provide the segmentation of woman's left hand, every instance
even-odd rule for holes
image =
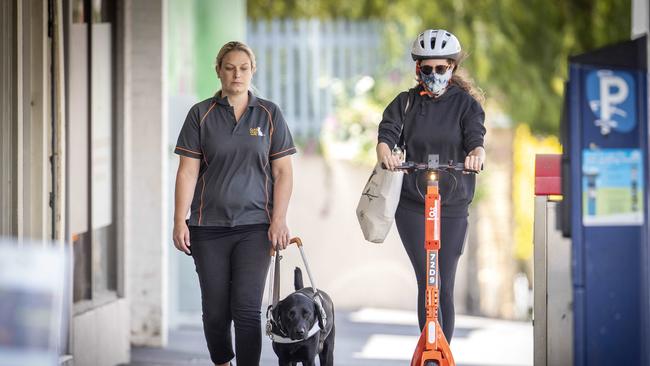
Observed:
[[[479,172],[482,170],[485,159],[485,152],[484,148],[479,146],[470,152],[466,158],[463,166],[467,169],[473,170]]]
[[[270,241],[273,247],[277,250],[282,250],[286,248],[289,244],[290,238],[289,230],[285,220],[273,220],[269,228],[268,235]]]

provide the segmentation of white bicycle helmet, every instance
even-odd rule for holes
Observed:
[[[436,30],[432,29],[428,29],[420,34],[413,43],[411,53],[413,60],[434,59],[452,59],[457,61],[461,52],[461,46],[456,36],[446,30],[440,29]]]

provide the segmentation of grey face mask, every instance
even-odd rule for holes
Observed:
[[[427,89],[437,97],[441,95],[445,92],[453,73],[453,69],[449,68],[445,73],[441,75],[434,72],[428,75],[420,72],[420,78],[424,83]]]

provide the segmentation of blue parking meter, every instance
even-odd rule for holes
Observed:
[[[563,128],[563,190],[568,224],[562,230],[572,238],[572,265],[574,304],[574,364],[578,366],[595,365],[650,365],[649,325],[650,313],[648,266],[649,262],[648,237],[648,139],[646,41],[644,37],[639,39],[610,46],[570,58],[569,81],[566,88]]]

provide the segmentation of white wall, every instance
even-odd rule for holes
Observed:
[[[650,5],[648,4],[648,0],[633,0],[632,5],[632,28],[631,33],[632,37],[639,36],[647,32],[649,28],[650,12]]]
[[[648,33],[650,30],[650,7],[649,0],[632,0],[632,15],[631,13],[632,22],[631,37],[634,38],[647,34],[650,37]],[[650,46],[647,50],[649,56],[647,60],[650,60]]]
[[[130,303],[131,327],[131,342],[135,345],[161,346],[167,343],[167,250],[171,241],[167,220],[167,188],[166,184],[167,164],[166,154],[167,132],[166,105],[163,97],[165,88],[163,74],[165,69],[164,56],[165,0],[133,0],[127,2],[125,25],[127,29],[127,63],[124,68],[129,69],[129,79],[125,81],[130,105],[126,107],[130,122],[130,141],[126,141],[130,151],[126,157],[131,165],[131,173],[127,180],[130,199],[127,208],[131,219],[125,236],[126,264],[126,293]]]

